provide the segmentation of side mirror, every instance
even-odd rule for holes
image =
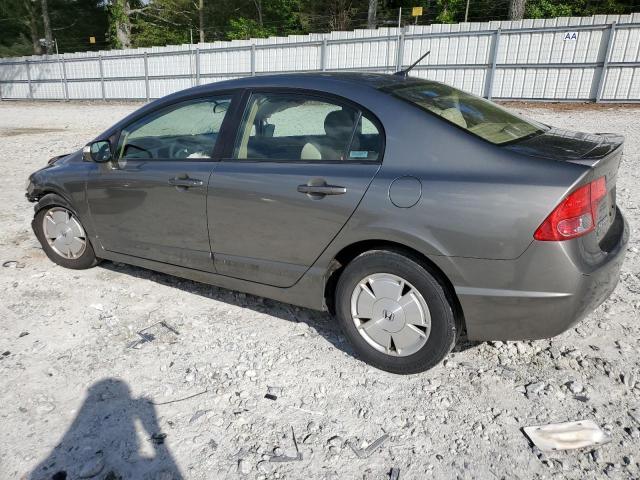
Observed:
[[[113,157],[111,149],[111,145],[109,141],[97,141],[86,145],[83,149],[83,159],[86,161],[93,161],[98,163],[102,163],[107,162],[113,159]]]

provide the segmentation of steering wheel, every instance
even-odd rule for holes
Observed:
[[[194,153],[194,142],[190,142],[184,138],[175,139],[170,145],[169,150],[170,158],[187,158],[190,154]]]

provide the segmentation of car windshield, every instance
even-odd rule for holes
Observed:
[[[437,115],[477,136],[497,145],[509,143],[541,133],[547,129],[544,125],[518,117],[492,102],[441,83],[428,81],[421,81],[406,85],[396,85],[384,88],[384,90],[401,99],[409,102],[424,110]]]

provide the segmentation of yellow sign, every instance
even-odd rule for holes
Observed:
[[[412,7],[412,16],[416,17],[418,16],[422,16],[423,14],[423,7]]]
[[[90,44],[94,44],[96,43],[96,39],[95,36],[90,36],[89,38],[89,42]]]

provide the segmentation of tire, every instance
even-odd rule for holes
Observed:
[[[397,374],[409,374],[422,372],[431,368],[443,360],[455,345],[461,328],[461,322],[452,303],[448,298],[445,290],[435,277],[416,260],[400,252],[388,250],[377,250],[363,253],[348,264],[340,276],[336,288],[336,310],[337,318],[345,335],[351,342],[357,354],[366,362],[380,369]]]
[[[33,229],[48,258],[55,263],[63,267],[71,269],[85,269],[93,267],[99,263],[87,234],[84,228],[76,215],[66,203],[58,202],[48,204],[36,212],[33,222]],[[68,219],[65,224],[64,215]]]

